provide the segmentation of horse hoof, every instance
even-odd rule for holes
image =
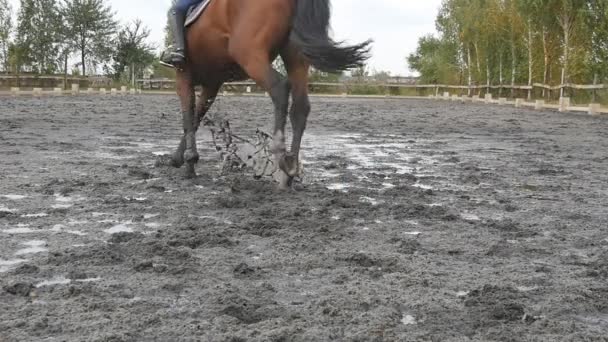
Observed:
[[[279,181],[278,188],[281,191],[288,191],[292,190],[292,186],[294,178],[284,173],[281,173],[278,180]]]
[[[285,154],[280,160],[279,162],[279,166],[282,171],[292,178],[297,176],[299,172],[299,168],[298,161],[295,155],[289,154]]]
[[[171,157],[169,161],[169,165],[173,166],[173,167],[178,169],[184,165],[184,157],[182,157],[180,153],[174,153]]]
[[[199,156],[198,152],[197,152],[193,150],[188,150],[184,152],[184,156],[183,158],[186,162],[191,163],[196,163],[198,162],[200,157]]]
[[[197,176],[196,171],[195,173],[194,165],[192,165],[188,164],[185,170],[185,178],[188,179],[195,179]]]

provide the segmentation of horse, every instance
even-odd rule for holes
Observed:
[[[181,108],[183,123],[183,136],[177,149],[171,157],[171,163],[178,168],[186,164],[185,178],[196,177],[195,166],[199,159],[196,144],[196,134],[202,120],[213,104],[220,88],[226,82],[252,79],[270,95],[275,109],[272,153],[281,173],[279,184],[280,189],[290,189],[293,180],[298,174],[301,143],[311,109],[308,93],[308,79],[310,66],[325,72],[339,72],[362,66],[369,57],[371,40],[348,46],[329,37],[331,9],[330,0],[212,0],[199,18],[188,27],[186,34],[186,63],[176,70],[176,86]],[[293,134],[290,153],[286,147],[285,128],[288,114],[291,122]],[[279,56],[283,60],[287,73],[286,77],[273,68],[272,63]],[[203,87],[199,99],[195,99],[195,86]],[[293,103],[289,109],[290,94]]]

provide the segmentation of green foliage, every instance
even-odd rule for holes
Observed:
[[[135,20],[132,24],[124,26],[119,33],[116,40],[116,46],[113,58],[114,62],[114,79],[118,80],[122,78],[127,80],[132,84],[136,78],[141,77],[145,67],[151,64],[156,58],[153,52],[153,47],[146,42],[150,34],[150,30],[143,26],[141,20]]]
[[[165,27],[165,37],[164,41],[165,47],[169,47],[169,46],[173,45],[173,34],[171,26],[169,23],[170,21],[170,13],[171,12],[167,13],[167,21]],[[174,6],[177,2],[177,0],[171,0],[171,6]]]
[[[9,57],[10,37],[12,30],[12,9],[10,5],[7,0],[0,0],[0,66],[1,70],[8,71],[9,67]]]
[[[105,0],[66,0],[63,10],[66,24],[70,29],[71,33],[69,37],[71,47],[80,54],[81,66],[83,75],[87,75],[86,71],[87,63],[95,64],[109,61],[113,53],[113,39],[117,29],[118,23],[114,19],[115,14]]]
[[[445,83],[451,83],[459,80],[453,78],[458,72],[457,50],[455,44],[447,40],[443,40],[430,35],[420,38],[418,48],[416,52],[410,55],[407,59],[411,69],[418,71],[421,75],[421,82],[430,84]]]
[[[153,71],[153,76],[156,78],[163,78],[170,79],[172,80],[176,78],[176,73],[175,69],[166,67],[166,66],[161,65],[159,60],[155,59],[152,64],[151,66]]]
[[[598,75],[602,79],[608,78],[608,1],[596,0],[587,1],[585,16],[586,25],[591,28],[591,44],[593,47],[590,52],[590,60],[593,73]]]
[[[32,71],[40,73],[53,73],[58,69],[60,34],[62,23],[62,17],[56,0],[21,0],[21,4],[18,17],[17,38],[16,43],[20,52],[17,63],[19,68],[24,66],[29,67]]]
[[[560,84],[562,69],[565,70],[565,81],[590,84],[594,74],[599,74],[605,79],[608,74],[608,0],[443,0],[436,22],[439,37],[427,36],[420,39],[418,50],[407,58],[411,69],[419,72],[424,83],[495,84],[507,84],[511,83],[526,84],[536,82]]]

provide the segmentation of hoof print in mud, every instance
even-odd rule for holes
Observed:
[[[121,232],[113,234],[112,235],[108,242],[114,244],[120,244],[129,242],[133,240],[139,239],[143,239],[144,235],[140,233],[126,232]]]
[[[520,303],[526,299],[524,295],[519,291],[510,287],[504,287],[487,285],[482,288],[472,291],[465,298],[464,305],[480,324],[489,323],[486,321],[518,322],[522,322],[526,314],[525,306]]]
[[[32,274],[37,273],[41,270],[37,266],[29,264],[25,264],[16,268],[13,272],[15,274],[21,275],[28,274]]]
[[[241,263],[234,268],[233,272],[236,278],[246,278],[254,276],[256,273],[260,271],[260,269],[258,268],[254,268],[245,263]]]
[[[31,292],[35,288],[33,284],[29,283],[22,282],[18,283],[17,283],[3,287],[3,290],[8,293],[15,296],[25,297],[29,297]]]

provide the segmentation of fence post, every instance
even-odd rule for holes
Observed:
[[[559,111],[562,112],[566,112],[570,106],[570,98],[568,97],[562,97],[561,99],[560,97],[559,107]]]
[[[601,111],[601,107],[599,103],[592,103],[589,105],[589,109],[588,111],[589,115],[593,115],[594,116],[599,115],[601,114],[600,109]]]
[[[72,95],[78,95],[80,91],[80,87],[79,84],[75,83],[73,83],[71,87],[72,90],[71,91]]]
[[[545,102],[544,100],[536,100],[535,105],[535,109],[538,110],[542,110],[544,106]]]
[[[523,99],[519,98],[515,99],[515,106],[516,108],[520,108],[523,107],[523,101],[524,103]]]
[[[106,95],[107,91],[106,88],[101,88],[99,89],[100,95]]]
[[[42,94],[42,88],[33,88],[33,95],[36,96],[41,96]]]
[[[57,87],[55,89],[54,87],[53,94],[56,96],[61,96],[63,93],[63,88]]]
[[[485,102],[486,104],[490,104],[492,101],[492,95],[491,93],[487,93],[486,95],[485,93]]]

